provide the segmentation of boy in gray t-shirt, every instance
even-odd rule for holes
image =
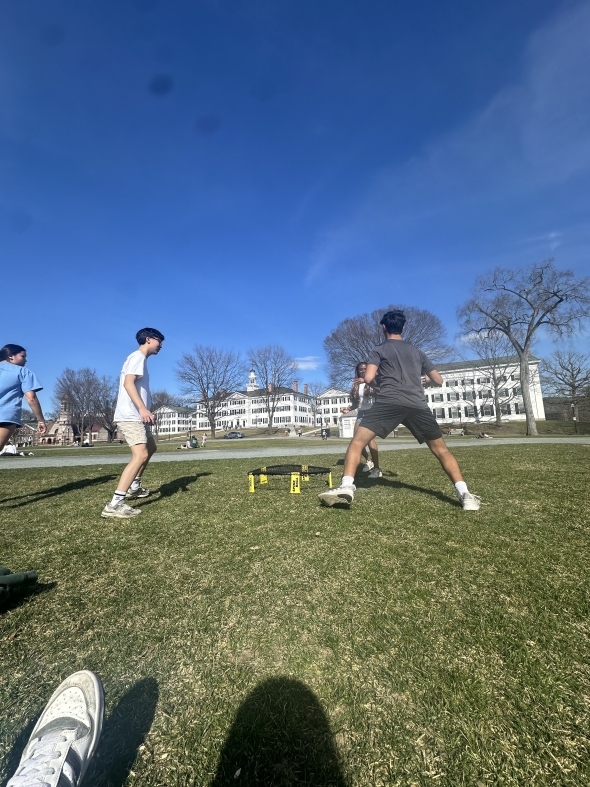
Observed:
[[[463,510],[479,510],[480,498],[469,493],[457,462],[444,442],[440,428],[427,404],[421,379],[427,377],[430,382],[439,386],[443,383],[442,378],[426,355],[421,350],[403,341],[401,336],[406,320],[404,313],[399,310],[385,313],[381,321],[385,338],[383,343],[372,350],[369,356],[365,382],[371,384],[378,376],[380,389],[375,403],[363,420],[351,442],[346,454],[342,482],[339,488],[329,490],[319,495],[321,502],[329,507],[337,503],[351,503],[355,497],[354,474],[359,464],[362,450],[376,435],[384,438],[402,422],[420,443],[426,442],[455,486]]]

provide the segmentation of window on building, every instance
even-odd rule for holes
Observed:
[[[444,400],[444,396],[441,392],[440,394],[434,394],[432,398],[433,402],[443,402]]]
[[[454,392],[452,393],[448,393],[447,396],[447,401],[456,401],[460,400],[460,396],[458,393]]]
[[[434,408],[433,411],[435,418],[440,419],[444,419],[445,417],[445,412],[444,408]]]
[[[482,406],[481,411],[482,416],[493,416],[494,414],[494,407],[491,405],[487,404]]]
[[[458,408],[454,407],[448,409],[449,417],[451,420],[455,420],[460,419],[461,414],[461,410]]]
[[[468,418],[475,418],[476,412],[475,408],[473,407],[466,407],[464,411],[465,417]]]
[[[510,415],[511,413],[511,407],[510,403],[504,403],[500,405],[500,410],[502,415]]]

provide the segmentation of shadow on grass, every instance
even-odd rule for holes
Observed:
[[[126,781],[136,759],[139,748],[144,742],[152,725],[159,696],[158,683],[154,678],[146,678],[137,682],[121,699],[117,705],[111,712],[105,722],[101,738],[94,758],[84,779],[84,787],[122,787]]]
[[[190,491],[188,487],[200,478],[212,475],[210,472],[204,472],[194,475],[181,477],[160,486],[159,491],[159,496],[153,498],[144,502],[140,501],[143,507],[159,501],[164,498],[168,498],[179,492],[186,492]]]
[[[215,776],[209,787],[227,787],[238,784],[248,787],[289,785],[293,787],[346,787],[347,783],[341,770],[338,754],[328,720],[318,700],[304,683],[285,677],[267,679],[257,686],[246,698],[238,710],[230,731],[222,749]]]
[[[57,586],[57,582],[43,583],[38,582],[19,589],[18,588],[11,592],[11,593],[6,601],[0,601],[0,615],[1,615],[22,605],[29,602],[33,597],[45,592],[53,590]]]
[[[22,753],[28,741],[36,722],[36,718],[30,721],[17,737],[10,751],[5,758],[2,764],[6,774],[5,778],[0,783],[0,787],[6,787],[7,782],[14,774],[19,764]]]
[[[439,491],[397,481],[390,480],[387,476],[396,476],[397,473],[386,472],[385,475],[378,479],[369,479],[363,474],[357,474],[354,482],[357,490],[374,488],[378,486],[387,486],[394,490],[405,489],[417,492],[431,496],[451,506],[461,508],[461,505],[457,499],[449,495]],[[343,502],[334,504],[332,507],[338,509],[348,509],[349,505]]]
[[[47,489],[18,496],[5,498],[0,500],[0,504],[8,503],[12,501],[21,500],[21,502],[3,507],[11,509],[24,506],[74,491],[87,488],[88,487],[100,485],[117,478],[115,474],[110,474],[92,478],[83,479]]]

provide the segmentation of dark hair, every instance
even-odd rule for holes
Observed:
[[[143,328],[136,333],[136,339],[139,345],[145,344],[147,338],[158,339],[161,343],[165,339],[164,335],[156,329],[152,328]]]
[[[356,364],[355,369],[355,376],[356,378],[360,377],[360,374],[359,369],[361,365],[363,365],[367,366],[369,362],[365,361],[361,361]]]
[[[406,322],[406,317],[403,311],[399,310],[393,310],[395,311],[390,311],[384,314],[379,323],[384,326],[388,334],[392,335],[395,334],[401,334]]]
[[[0,361],[8,361],[9,357],[25,351],[25,348],[19,345],[15,344],[7,344],[0,349]]]

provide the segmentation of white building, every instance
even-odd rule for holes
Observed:
[[[246,389],[230,393],[222,399],[217,410],[216,428],[223,431],[246,428],[260,428],[268,426],[269,413],[267,408],[266,389],[258,387],[255,373],[251,370]],[[292,388],[282,387],[276,392],[278,399],[273,418],[273,427],[294,429],[298,427],[308,428],[314,426],[314,400],[308,393],[307,385],[303,385],[303,392],[299,391],[298,381],[294,380]],[[159,434],[185,434],[189,432],[210,430],[210,423],[206,416],[206,407],[198,402],[194,408],[163,406],[155,412]]]
[[[498,388],[500,413],[503,421],[526,420],[520,383],[520,364],[517,356],[509,356],[494,359],[493,363],[480,360],[464,361],[438,364],[436,368],[443,378],[443,386],[438,388],[426,388],[426,394],[429,406],[437,419],[442,422],[453,423],[493,422],[496,418],[496,404],[495,389]],[[530,391],[534,417],[541,420],[545,419],[539,370],[540,359],[530,356],[529,363],[531,376]]]
[[[321,426],[338,425],[340,417],[342,413],[342,408],[351,408],[351,400],[349,392],[336,388],[329,388],[317,397],[316,414],[316,425]]]

